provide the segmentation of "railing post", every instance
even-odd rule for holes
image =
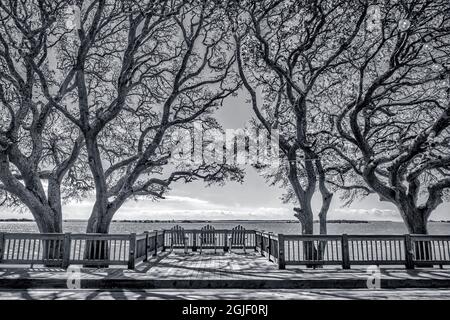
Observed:
[[[155,246],[153,256],[157,256],[158,244],[158,230],[154,230],[155,232]]]
[[[144,262],[148,261],[148,257],[149,241],[149,233],[148,231],[144,231],[145,237],[146,235],[145,242],[145,256],[143,260],[143,262]]]
[[[63,245],[63,251],[62,264],[62,268],[68,268],[70,261],[71,241],[71,233],[66,233],[64,234]]]
[[[193,236],[193,243],[192,252],[196,252],[197,250],[197,231],[195,230],[192,232]]]
[[[405,234],[404,236],[405,252],[405,265],[407,269],[414,269],[414,263],[413,252],[411,236],[409,234]]]
[[[343,233],[341,241],[342,255],[342,268],[345,269],[350,269],[350,261],[349,248],[348,235]]]
[[[285,256],[284,247],[285,247],[284,242],[284,235],[282,234],[278,234],[278,268],[281,269],[285,269],[286,264],[285,260]],[[269,249],[270,247],[270,242],[269,244]]]
[[[2,262],[4,250],[5,242],[5,237],[4,233],[0,233],[0,263]]]
[[[271,236],[270,238],[271,233],[269,231],[268,236],[268,248],[267,246],[268,258],[270,262],[271,260],[270,256],[271,254]]]
[[[257,232],[258,231],[254,230],[254,245],[255,243],[254,248],[255,252],[257,252],[257,245],[256,236]]]
[[[228,250],[228,230],[225,230],[224,233],[224,252],[227,252]]]
[[[163,232],[163,236],[162,239],[163,237],[162,250],[160,251],[164,252],[166,248],[165,237],[166,239],[166,232],[165,230],[161,231]]]
[[[261,256],[264,256],[264,252],[265,250],[263,248],[264,242],[263,233],[264,232],[260,231],[260,250]]]
[[[132,233],[130,234],[129,247],[129,252],[128,265],[128,269],[134,269],[135,267],[135,258],[136,240],[136,233]]]

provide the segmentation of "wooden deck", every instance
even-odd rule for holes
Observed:
[[[166,252],[145,262],[137,264],[135,271],[121,268],[95,269],[81,269],[80,280],[81,288],[110,289],[169,289],[173,288],[178,289],[210,288],[219,289],[354,289],[367,289],[367,280],[369,275],[364,267],[347,270],[331,267],[326,267],[322,269],[309,269],[302,267],[291,267],[284,270],[279,270],[276,264],[263,257],[258,253],[252,252],[242,253],[200,253]],[[18,289],[33,288],[67,288],[67,282],[68,274],[66,270],[58,268],[48,268],[36,266],[30,269],[20,268],[8,268],[0,269],[0,288],[14,288]],[[389,269],[382,268],[381,277],[381,288],[450,288],[450,268],[409,270],[389,267]]]
[[[141,271],[146,273],[146,277],[163,280],[168,279],[199,280],[215,279],[219,280],[254,279],[267,279],[268,275],[273,274],[283,274],[274,262],[269,261],[267,257],[263,257],[259,254],[253,252],[247,253],[224,253],[219,251],[215,254],[204,251],[203,254],[189,252],[185,254],[181,252],[176,252],[165,255],[159,259],[155,259],[137,266],[135,271]]]

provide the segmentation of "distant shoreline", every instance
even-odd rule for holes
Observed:
[[[127,220],[113,220],[112,223],[224,223],[239,222],[262,223],[266,222],[273,223],[299,223],[299,220],[249,220],[241,219],[219,220],[138,220],[131,219]],[[381,220],[356,220],[338,219],[336,220],[330,220],[326,222],[329,224],[364,224],[374,222],[397,222],[401,223],[401,221]],[[26,218],[5,218],[0,220],[0,222],[35,222],[35,220]],[[63,222],[87,222],[87,220],[79,219],[67,219]],[[429,223],[450,223],[450,220],[430,220]],[[315,224],[319,223],[318,219],[313,221]]]

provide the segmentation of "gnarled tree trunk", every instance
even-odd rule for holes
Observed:
[[[416,208],[409,203],[403,201],[403,205],[399,209],[400,212],[406,226],[410,234],[428,234],[427,223],[427,219],[424,214],[421,210]],[[430,242],[414,242],[413,248],[413,252],[416,260],[420,261],[423,260],[432,260],[432,250]],[[432,265],[425,263],[419,263],[418,266],[423,267],[432,267]]]
[[[110,224],[112,220],[112,214],[101,215],[102,210],[98,210],[98,204],[96,203],[89,219],[86,231],[87,233],[96,234],[108,234],[109,232]],[[109,246],[108,241],[104,240],[96,240],[94,241],[87,241],[85,249],[84,258],[88,260],[109,260],[110,254],[110,250]],[[106,263],[100,263],[97,267],[107,267],[110,266]]]

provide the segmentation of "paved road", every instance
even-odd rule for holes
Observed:
[[[396,299],[405,300],[432,299],[441,299],[450,300],[450,290],[411,289],[393,290],[366,290],[362,289],[354,290],[291,290],[287,289],[275,290],[237,290],[233,289],[193,290],[160,289],[150,290],[106,290],[108,291],[84,289],[72,290],[36,289],[24,290],[6,290],[2,289],[0,292],[0,299],[11,300],[21,299],[32,300],[36,299],[43,300],[129,300],[164,300],[169,299],[192,300],[203,299],[212,300],[216,299],[224,300],[228,299],[237,300],[265,299],[276,300],[317,300],[322,299],[341,300],[367,299],[374,300]]]

